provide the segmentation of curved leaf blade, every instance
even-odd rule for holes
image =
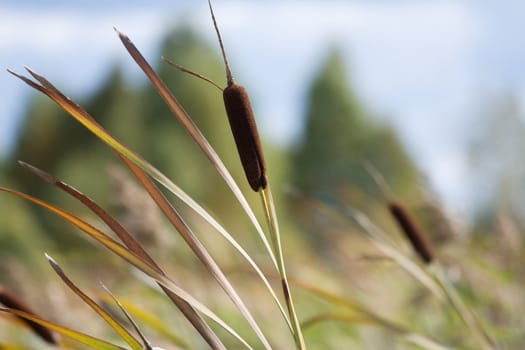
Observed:
[[[159,273],[164,275],[164,273],[142,246],[120,223],[96,203],[88,197],[73,187],[55,178],[41,169],[19,160],[20,165],[32,173],[49,183],[56,186],[81,202],[104,222],[121,240],[130,250],[150,263]],[[166,294],[179,309],[212,348],[225,350],[225,347],[203,318],[186,302],[161,285],[161,287]],[[127,160],[123,156],[117,153],[122,159]]]
[[[148,312],[142,308],[139,307],[134,304],[126,299],[120,298],[120,302],[128,311],[132,315],[153,330],[168,340],[180,347],[184,349],[189,349],[190,347],[188,343],[180,336],[174,332],[171,328],[167,326],[165,322],[152,313]],[[103,299],[112,303],[116,303],[113,299],[108,296]]]
[[[180,287],[168,277],[157,272],[156,268],[121,244],[111,238],[101,231],[77,217],[61,209],[43,201],[23,193],[2,187],[0,187],[0,191],[4,191],[41,206],[62,218],[77,227],[106,248],[146,274],[187,302],[197,310],[211,319],[224,329],[249,349],[253,349],[250,345],[222,319]]]
[[[158,188],[139,167],[125,160],[126,163],[136,177],[138,179],[161,210],[183,238],[193,252],[208,270],[221,287],[239,310],[264,345],[266,349],[272,349],[263,333],[251,314],[219,266],[202,243],[195,235],[179,214]]]
[[[78,342],[86,345],[94,349],[101,350],[127,350],[119,346],[94,337],[88,335],[57,324],[40,318],[34,315],[29,314],[19,310],[8,308],[0,307],[0,311],[9,313],[21,318],[23,318],[41,325],[45,327],[70,338]]]
[[[124,327],[106,311],[88,296],[69,279],[62,269],[54,259],[46,253],[45,255],[52,268],[67,286],[106,321],[120,336],[133,350],[142,350],[142,344]]]

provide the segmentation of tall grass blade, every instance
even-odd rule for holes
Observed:
[[[192,231],[182,218],[157,187],[142,170],[129,162],[125,161],[128,166],[136,177],[171,223],[177,230],[186,242],[193,252],[205,266],[243,315],[266,348],[270,349],[271,347],[258,325],[240,297],[215,261],[204,246]]]
[[[0,307],[0,312],[6,312],[35,323],[39,324],[44,327],[52,330],[62,335],[70,338],[91,348],[98,350],[127,350],[127,349],[77,331],[68,328],[40,318],[36,316],[16,309]]]
[[[0,190],[9,193],[38,205],[48,210],[81,230],[109,250],[140,270],[170,290],[200,312],[211,319],[233,336],[249,349],[253,348],[241,337],[225,322],[205,306],[181,288],[165,275],[158,273],[155,267],[145,260],[108,236],[104,233],[81,219],[61,209],[43,201],[23,193],[1,187]]]
[[[460,318],[471,331],[476,339],[477,339],[482,349],[487,350],[495,349],[497,346],[494,340],[490,336],[482,325],[481,321],[473,311],[467,307],[455,289],[448,280],[445,273],[440,265],[431,266],[431,270],[449,302]]]
[[[133,303],[122,298],[120,298],[119,301],[126,310],[137,319],[160,335],[165,339],[170,342],[182,349],[190,349],[190,345],[180,336],[174,332],[174,330],[167,326],[165,322],[152,313],[147,311],[143,308],[137,306]],[[113,299],[108,296],[104,296],[104,301],[115,303]]]
[[[101,284],[102,286],[105,291],[109,294],[121,311],[126,317],[130,323],[137,334],[138,334],[142,341],[143,346],[143,350],[152,350],[153,348],[149,340],[148,340],[140,329],[135,321],[125,308],[111,291],[102,283]]]
[[[166,275],[141,245],[122,225],[91,199],[71,186],[57,179],[40,169],[25,162],[19,161],[19,164],[45,181],[61,189],[81,202],[100,218],[122,241],[130,250],[142,258],[155,268],[159,274]],[[209,345],[214,349],[225,349],[224,345],[202,317],[187,303],[162,285],[160,286],[166,294],[179,309]]]
[[[83,292],[71,281],[52,257],[45,253],[46,257],[53,269],[66,285],[88,305],[104,319],[120,336],[133,350],[142,350],[142,346],[134,336],[124,327],[105,310]]]
[[[275,302],[284,318],[289,328],[292,329],[292,327],[288,317],[281,303],[275,293],[267,278],[260,268],[244,249],[226,230],[219,231],[219,233],[235,248],[254,270],[263,283]],[[168,212],[173,210],[172,206],[167,202],[165,198],[155,185],[152,182],[143,170],[125,157],[121,157],[122,160],[146,190],[151,195],[154,200],[157,196],[161,202],[156,204],[165,208]]]

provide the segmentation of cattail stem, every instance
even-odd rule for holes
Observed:
[[[440,264],[437,265],[432,267],[431,271],[444,293],[449,302],[458,315],[466,326],[468,327],[475,337],[480,345],[480,348],[484,350],[492,350],[496,348],[494,342],[484,328],[476,314],[466,306],[454,287],[451,284],[448,280]]]
[[[419,256],[425,264],[431,264],[435,257],[432,248],[423,231],[416,223],[404,206],[396,202],[392,202],[388,204],[388,206],[391,213],[394,218],[411,244],[414,250]]]
[[[272,245],[277,261],[278,271],[280,276],[281,284],[291,322],[296,349],[301,350],[306,350],[306,349],[300,323],[295,309],[290,289],[290,285],[287,278],[283,255],[283,251],[282,246],[278,222],[273,197],[269,186],[260,191],[266,218],[268,223]]]

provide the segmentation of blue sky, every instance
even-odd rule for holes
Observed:
[[[232,67],[238,79],[250,90],[264,136],[280,143],[292,143],[300,132],[307,86],[329,47],[337,44],[347,56],[350,79],[357,92],[373,112],[392,123],[440,195],[455,210],[467,210],[465,145],[469,136],[468,132],[478,122],[479,100],[486,94],[512,93],[525,103],[525,42],[520,38],[525,2],[517,0],[501,2],[448,0],[436,1],[215,1],[214,5]],[[41,73],[74,98],[93,91],[115,61],[125,64],[127,74],[137,80],[142,78],[122,47],[112,29],[114,25],[131,37],[149,59],[156,60],[158,42],[165,31],[179,22],[188,22],[214,45],[215,39],[206,1],[151,0],[75,1],[0,0],[0,67],[22,71],[24,64]],[[7,73],[0,73],[0,87],[3,97],[0,109],[0,155],[5,154],[11,145],[19,119],[30,90]]]

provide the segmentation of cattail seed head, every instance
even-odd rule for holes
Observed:
[[[416,223],[405,208],[400,204],[392,201],[388,206],[392,215],[411,244],[416,253],[420,256],[424,263],[429,264],[435,259],[432,248],[423,231]]]
[[[234,83],[228,85],[223,91],[223,98],[230,125],[245,174],[250,185],[255,192],[266,188],[267,184],[267,177],[266,166],[259,137],[255,120],[248,95],[244,87]]]
[[[0,285],[0,303],[6,307],[17,310],[22,311],[28,314],[37,315],[27,304],[11,291],[4,286]],[[19,319],[23,322],[37,335],[46,342],[54,345],[58,345],[58,341],[56,338],[56,334],[49,329],[41,325],[29,320],[19,317]]]

